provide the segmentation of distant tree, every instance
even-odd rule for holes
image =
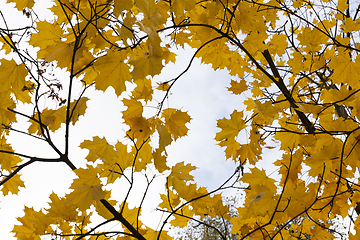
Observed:
[[[194,219],[189,221],[187,226],[183,228],[174,228],[175,236],[175,240],[220,240],[224,239],[229,240],[235,240],[239,239],[238,234],[231,232],[232,225],[228,218],[221,218],[220,216],[215,218],[209,216],[205,216],[200,219]],[[229,212],[230,218],[237,217],[236,208],[239,204],[239,200],[235,197],[226,198],[224,202],[229,208]]]

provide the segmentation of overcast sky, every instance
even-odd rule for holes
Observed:
[[[234,96],[227,91],[231,78],[225,70],[214,72],[209,65],[201,65],[199,60],[195,60],[190,70],[177,81],[165,106],[180,109],[188,112],[192,119],[189,128],[188,136],[180,139],[167,148],[169,167],[177,162],[184,161],[200,168],[192,172],[198,185],[207,187],[211,190],[217,187],[234,172],[236,166],[233,162],[225,160],[224,151],[217,145],[214,139],[215,135],[219,130],[216,126],[216,120],[224,117],[228,118],[234,109],[243,110],[243,104],[244,96]],[[3,197],[0,193],[0,235],[2,239],[11,239],[11,231],[15,222],[15,217],[21,216],[24,206],[33,207],[37,210],[45,206],[49,195],[53,192],[62,195],[67,192],[74,175],[65,164],[57,163],[53,164],[41,163],[36,163],[21,171],[22,178],[25,182],[26,189],[22,189],[18,195]],[[123,137],[127,129],[125,125],[121,124],[122,120],[120,111],[125,110],[121,101],[122,97],[126,96],[126,93],[117,98],[112,88],[104,93],[90,89],[85,96],[89,97],[88,108],[84,117],[80,117],[80,121],[71,130],[71,159],[77,168],[85,165],[84,158],[87,154],[87,150],[81,150],[78,146],[83,140],[90,139],[94,136],[105,136],[109,143],[114,144],[118,141],[127,141]],[[12,134],[10,138],[16,151],[30,155],[51,157],[53,153],[47,151],[48,147],[41,142],[30,138],[25,138],[19,134]],[[165,81],[175,77],[185,69],[194,50],[177,50],[178,55],[176,64],[171,64],[164,69],[161,75],[155,77],[153,83],[160,81]],[[27,120],[19,117],[21,124],[14,125],[24,130],[28,128]],[[1,11],[13,16],[10,9],[3,7],[5,0],[0,0]],[[265,166],[269,171],[270,163],[277,157],[272,155]],[[28,111],[29,107],[23,106],[19,110]],[[16,21],[21,21],[19,16],[15,16]],[[156,94],[155,99],[160,100],[160,96]],[[1,58],[4,52],[0,52]],[[61,136],[62,130],[58,130]],[[164,183],[160,181],[159,186]],[[241,138],[245,138],[244,134]]]

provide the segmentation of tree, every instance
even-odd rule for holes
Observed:
[[[40,239],[40,235],[59,239],[168,239],[167,225],[183,227],[192,219],[205,216],[231,221],[233,233],[239,234],[240,239],[274,239],[347,237],[357,239],[355,232],[360,226],[358,217],[360,201],[357,169],[358,165],[360,106],[358,98],[360,65],[359,55],[360,5],[352,1],[308,0],[287,1],[273,0],[87,0],[57,0],[52,3],[52,16],[47,20],[35,9],[33,0],[15,2],[15,7],[30,19],[21,27],[11,27],[11,23],[2,15],[0,37],[6,56],[1,60],[0,113],[2,126],[0,187],[3,194],[16,194],[24,185],[19,171],[35,163],[65,163],[77,176],[70,187],[70,192],[62,196],[51,194],[48,207],[38,211],[31,208],[24,208],[25,214],[13,230],[17,239]],[[191,66],[194,58],[201,58],[202,63],[211,64],[213,69],[226,69],[233,78],[228,89],[230,94],[245,95],[244,109],[235,109],[231,115],[218,120],[215,139],[224,150],[226,158],[235,162],[238,166],[233,175],[213,191],[196,185],[190,172],[197,168],[188,163],[179,162],[170,167],[167,161],[167,147],[186,135],[191,118],[185,110],[165,108],[164,104],[176,84]],[[89,151],[80,169],[74,164],[70,150],[73,125],[80,124],[79,117],[86,114],[89,88],[104,91],[111,87],[127,109],[122,112],[122,118],[128,128],[124,136],[127,140],[110,144],[105,137],[95,136],[82,142],[80,147]],[[143,205],[147,200],[148,192],[157,176],[165,178],[164,193],[159,192],[162,201],[157,208],[166,216],[155,230],[141,222]],[[167,63],[176,61],[173,48],[186,46],[197,49],[185,70],[170,80],[155,83],[153,77],[159,74]],[[8,139],[14,132],[46,143],[57,156],[45,157],[41,154],[29,155],[13,150]],[[229,189],[241,189],[247,193],[244,204],[237,208],[238,217],[230,218],[229,209],[222,201],[221,193]],[[264,149],[275,152],[282,151],[282,157],[273,162],[277,169],[278,176],[273,176],[258,167],[257,163],[273,159],[261,159]],[[339,219],[350,218],[346,234],[334,229],[335,217]],[[129,207],[130,196],[137,189],[142,195],[136,207]],[[148,106],[154,106],[153,95],[163,92],[153,113],[146,112]],[[13,127],[23,117],[31,124],[28,129]],[[145,188],[141,190],[136,187],[140,177],[145,180]],[[31,106],[31,110],[19,110],[19,106],[26,103]],[[114,222],[122,223],[115,229],[105,227]],[[61,134],[61,143],[52,139]],[[112,197],[120,191],[124,197]],[[113,187],[121,181],[121,189]],[[128,98],[121,94],[130,91]],[[59,70],[64,73],[58,79]]]
[[[207,216],[205,216],[201,219],[190,220],[187,226],[180,229],[176,229],[175,240],[190,240],[201,239],[203,240],[208,239],[215,240],[219,239],[220,240],[224,238],[231,240],[235,240],[239,239],[238,234],[232,233],[231,230],[232,225],[230,221],[219,217],[215,218]],[[236,212],[236,208],[239,203],[239,199],[235,197],[226,198],[224,202],[229,208],[229,214],[231,218],[238,217]]]

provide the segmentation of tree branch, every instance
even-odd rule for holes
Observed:
[[[107,209],[109,211],[113,214],[114,218],[122,223],[136,238],[142,240],[146,240],[128,221],[117,211],[115,209],[107,200],[103,199],[100,200],[100,201]]]

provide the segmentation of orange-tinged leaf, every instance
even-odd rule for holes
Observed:
[[[229,116],[232,118],[228,119],[224,118],[217,121],[217,127],[221,128],[221,131],[216,134],[215,139],[216,141],[220,141],[233,139],[238,135],[240,131],[246,127],[245,122],[242,118],[243,118],[243,111],[239,112],[235,110],[234,110],[232,114]]]
[[[181,137],[186,135],[188,131],[188,129],[185,124],[189,122],[190,122],[191,118],[190,117],[186,112],[182,112],[181,110],[177,110],[172,108],[168,108],[168,109],[163,110],[162,117],[165,118],[165,125],[169,132],[175,140]]]

